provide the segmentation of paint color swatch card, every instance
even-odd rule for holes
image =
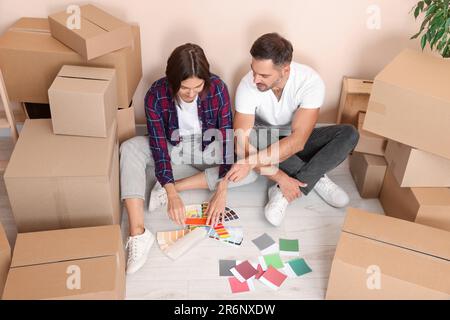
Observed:
[[[274,253],[274,254],[265,255],[258,258],[260,265],[261,265],[263,270],[267,270],[271,265],[273,268],[280,269],[284,268],[284,264],[279,254],[278,253]]]
[[[228,226],[227,230],[230,236],[227,238],[220,238],[219,236],[213,228],[207,227],[205,228],[208,228],[208,235],[210,238],[218,240],[224,243],[236,246],[240,246],[242,244],[243,240],[243,229],[244,228],[240,227]]]
[[[233,277],[233,275],[230,270],[236,266],[237,262],[236,260],[219,260],[219,276],[222,276]]]
[[[255,289],[253,281],[251,279],[247,281],[241,282],[237,279],[238,278],[233,277],[228,278],[228,279],[232,293],[241,293],[245,292],[254,291]]]
[[[283,271],[290,277],[297,277],[301,276],[310,272],[312,272],[312,270],[308,265],[304,259],[297,258],[287,262]]]
[[[249,261],[245,261],[236,265],[234,268],[230,269],[231,273],[241,282],[248,281],[246,280],[251,279],[255,277],[255,276],[258,272],[252,265]]]
[[[173,245],[176,241],[183,237],[191,231],[187,229],[182,229],[184,230],[167,231],[163,232],[157,232],[157,241],[162,251],[164,251],[169,247]]]
[[[264,273],[264,271],[261,265],[259,264],[258,263],[256,270],[257,268],[257,272],[258,272],[255,276],[255,277],[258,281],[260,278]]]
[[[187,205],[189,206],[185,206],[185,212],[186,216],[185,223],[187,225],[206,225],[206,222],[207,218],[204,214],[202,209],[202,205]]]
[[[195,230],[191,231],[164,250],[164,253],[170,258],[174,260],[177,259],[194,247],[199,244],[202,240],[206,238],[206,230],[203,228],[196,228]]]
[[[266,272],[260,277],[259,281],[260,281],[267,286],[274,290],[278,290],[286,279],[287,277],[286,275],[274,268],[270,266]]]
[[[239,219],[239,216],[237,214],[234,210],[227,207],[225,207],[225,211],[223,216],[223,220],[226,222],[227,222]]]
[[[217,225],[213,227],[213,228],[221,240],[222,239],[229,238],[230,236],[230,235],[227,230],[223,225],[224,224],[217,224]]]
[[[257,246],[257,247],[263,255],[269,254],[278,252],[279,249],[277,243],[266,233],[264,233],[264,234],[257,238],[251,241]]]
[[[279,239],[279,246],[280,254],[290,256],[299,256],[299,244],[298,239],[293,240],[285,239]]]

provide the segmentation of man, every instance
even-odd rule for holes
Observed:
[[[234,164],[225,177],[230,181],[238,182],[253,170],[266,175],[276,183],[268,190],[269,200],[265,208],[265,215],[268,221],[276,226],[281,224],[289,203],[313,190],[319,194],[329,205],[336,207],[345,207],[349,201],[348,195],[325,174],[340,164],[356,146],[360,136],[354,126],[345,124],[315,128],[320,108],[324,102],[325,88],[324,84],[318,73],[308,66],[292,62],[293,47],[289,41],[275,33],[268,33],[257,39],[250,50],[252,56],[251,71],[241,80],[236,93],[236,111],[234,123],[237,139],[237,154],[245,156]],[[249,132],[255,125],[255,120],[269,128],[284,126],[290,126],[291,132],[268,146],[256,148],[251,143]],[[275,168],[278,163],[281,170]],[[245,135],[239,134],[246,131]]]

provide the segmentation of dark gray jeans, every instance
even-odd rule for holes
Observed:
[[[357,145],[359,138],[359,133],[353,125],[344,124],[314,128],[302,151],[301,151],[279,164],[279,168],[291,177],[307,184],[307,187],[300,187],[303,194],[306,195],[313,189],[318,180],[345,160],[349,154]],[[285,138],[281,135],[279,139]]]

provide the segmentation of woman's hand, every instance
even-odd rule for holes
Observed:
[[[225,208],[227,193],[227,188],[228,182],[224,178],[219,184],[216,191],[210,200],[208,206],[206,213],[207,213],[207,220],[206,224],[209,225],[214,226],[222,222],[222,219]]]
[[[181,198],[175,190],[169,187],[166,188],[168,199],[168,205],[167,209],[169,218],[176,223],[184,226],[185,220],[185,207],[183,202]]]

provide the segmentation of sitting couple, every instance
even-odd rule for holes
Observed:
[[[324,101],[325,87],[320,75],[308,66],[292,62],[293,49],[291,43],[276,33],[262,35],[255,41],[250,51],[252,57],[251,70],[241,80],[236,93],[234,124],[232,118],[232,107],[227,87],[219,77],[209,72],[209,64],[202,49],[195,44],[185,44],[175,49],[168,59],[165,77],[152,84],[145,97],[145,111],[149,136],[137,136],[123,143],[120,149],[121,197],[128,212],[129,228],[127,274],[134,273],[144,265],[155,237],[144,225],[144,203],[147,187],[153,187],[150,194],[149,211],[166,206],[169,218],[183,226],[186,208],[178,192],[195,189],[208,189],[214,192],[208,206],[208,223],[215,224],[220,220],[225,208],[228,188],[233,188],[254,182],[261,173],[275,183],[268,191],[269,200],[264,210],[267,221],[276,226],[280,225],[290,202],[314,190],[329,204],[335,207],[345,207],[349,201],[347,194],[327,177],[326,173],[340,164],[356,146],[360,135],[352,125],[337,125],[315,128],[320,108]],[[255,126],[255,121],[269,129],[273,126],[289,126],[291,131],[268,145],[255,145],[248,132]],[[197,174],[188,176],[186,163],[199,170]],[[205,139],[212,128],[220,133],[215,139]],[[145,176],[148,166],[155,173],[149,182]],[[246,133],[236,136],[236,144],[231,129]],[[236,152],[238,160],[234,161]]]

